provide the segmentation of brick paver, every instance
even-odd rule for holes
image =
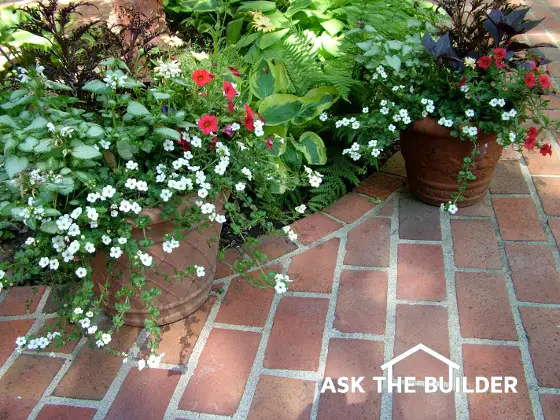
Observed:
[[[299,241],[291,244],[283,235],[264,239],[258,249],[267,255],[266,267],[289,275],[294,281],[285,296],[252,287],[232,274],[225,262],[218,264],[214,293],[202,308],[184,320],[164,327],[159,351],[166,354],[160,367],[136,370],[137,356],[146,356],[146,331],[126,327],[114,339],[114,348],[130,355],[124,365],[120,355],[110,355],[84,340],[41,356],[29,351],[15,352],[13,344],[17,336],[39,332],[52,323],[56,306],[53,289],[22,287],[0,293],[0,419],[97,419],[111,418],[158,419],[333,419],[508,419],[560,419],[560,205],[560,148],[555,141],[552,157],[543,157],[537,152],[504,151],[489,192],[481,203],[461,210],[453,216],[418,201],[402,187],[407,183],[401,158],[397,153],[380,172],[369,176],[358,189],[322,211],[293,223]],[[388,393],[385,386],[380,393],[371,377],[386,375],[381,365],[421,343],[460,366],[455,376],[465,376],[472,387],[475,375],[515,376],[518,393],[499,394],[427,393],[417,386],[415,394]],[[547,17],[542,25],[529,33],[526,40],[557,43],[560,32],[560,0],[530,1],[535,14]],[[394,366],[394,375],[447,376],[447,365],[420,350]],[[328,378],[354,377],[366,377],[361,384],[366,392],[320,393]],[[549,66],[554,77],[560,77],[560,50],[542,48],[555,61]],[[560,118],[560,100],[553,98],[548,115]],[[231,264],[242,252],[242,247],[227,252],[224,259]]]

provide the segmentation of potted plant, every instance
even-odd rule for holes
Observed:
[[[554,90],[543,57],[537,49],[513,38],[535,27],[540,21],[525,20],[529,8],[519,9],[501,0],[490,3],[456,0],[451,2],[436,2],[437,8],[445,10],[446,16],[433,26],[413,21],[408,35],[402,40],[387,40],[374,31],[361,28],[351,31],[348,42],[354,42],[360,52],[356,57],[368,73],[373,100],[367,103],[362,116],[337,121],[342,135],[355,143],[343,152],[358,160],[364,154],[376,165],[381,150],[399,139],[405,163],[411,191],[424,202],[434,205],[442,205],[453,214],[459,206],[468,206],[480,201],[487,189],[504,146],[540,148],[542,154],[551,154],[551,146],[540,141],[538,134],[547,129],[558,130],[558,122],[551,122],[544,112],[548,103],[543,96]],[[431,33],[440,36],[436,42]],[[523,125],[530,120],[534,125]]]
[[[80,102],[67,85],[47,79],[41,66],[31,69],[20,69],[16,81],[6,82],[1,97],[0,142],[5,153],[0,159],[0,212],[3,228],[23,224],[30,233],[12,260],[0,262],[0,286],[11,286],[41,279],[44,284],[63,284],[70,293],[68,304],[58,307],[58,313],[79,329],[73,336],[92,336],[99,347],[109,346],[114,329],[124,324],[143,325],[150,330],[151,363],[162,360],[155,355],[159,339],[159,326],[186,316],[200,306],[208,296],[213,278],[222,225],[227,222],[230,232],[246,240],[251,229],[264,234],[275,230],[262,203],[274,201],[273,193],[300,185],[321,184],[321,175],[306,166],[300,175],[278,165],[277,156],[285,140],[278,135],[264,136],[265,123],[250,106],[246,94],[248,81],[229,62],[225,53],[213,61],[206,59],[199,63],[189,52],[180,58],[159,59],[155,64],[150,85],[135,79],[123,61],[111,58],[104,60],[98,70],[99,78],[91,80],[82,87],[89,102]],[[18,348],[39,349],[67,338],[50,332],[46,337],[19,337]],[[258,287],[273,287],[281,294],[287,289],[288,276],[262,271]],[[95,318],[104,308],[113,315],[113,326],[102,331]],[[257,264],[252,258],[236,266],[242,274]],[[287,227],[284,231],[294,241],[298,236]]]

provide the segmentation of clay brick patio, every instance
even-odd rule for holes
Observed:
[[[505,150],[485,202],[451,216],[415,200],[407,190],[401,154],[394,155],[381,172],[371,176],[358,189],[323,211],[298,221],[292,226],[299,236],[297,245],[275,237],[264,243],[262,249],[270,258],[268,265],[296,280],[283,296],[253,288],[231,274],[225,265],[219,266],[215,293],[200,310],[185,320],[165,327],[160,351],[166,353],[160,368],[138,371],[134,360],[123,365],[122,358],[90,346],[85,340],[50,353],[14,352],[15,337],[36,332],[55,317],[49,288],[16,288],[0,294],[0,419],[222,419],[466,419],[560,419],[560,147],[552,135],[553,157]],[[518,380],[517,394],[423,394],[377,393],[371,377],[382,375],[381,365],[421,342],[459,365],[459,376],[515,376]],[[558,43],[560,0],[532,3],[535,15],[548,17],[528,38],[533,41]],[[423,377],[445,375],[442,364],[424,353],[415,353],[395,366],[395,375]],[[145,353],[146,332],[139,328],[124,327],[113,340],[113,348],[137,356]],[[326,377],[365,376],[364,393],[320,394],[321,381]],[[550,115],[558,116],[560,100],[553,98]],[[560,77],[560,61],[550,65],[553,76]],[[560,50],[546,49],[553,59],[560,60]]]

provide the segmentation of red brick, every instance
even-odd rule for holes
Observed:
[[[509,197],[505,198],[493,198],[492,200],[502,239],[505,240],[522,240],[533,241],[546,240],[547,238],[537,212],[535,204],[530,197]]]
[[[402,187],[405,183],[405,179],[401,177],[380,172],[376,172],[361,182],[360,186],[356,190],[356,191],[378,199],[384,200],[392,194],[396,190]]]
[[[388,277],[387,272],[354,270],[350,271],[343,271],[340,278],[334,323],[334,327],[342,332],[357,333],[384,334],[385,328],[385,318],[387,295],[387,287]]]
[[[164,363],[173,364],[181,364],[186,365],[188,362],[193,349],[204,326],[208,316],[216,300],[216,297],[210,297],[204,304],[204,305],[195,312],[184,319],[161,327],[161,339],[157,352],[158,354],[165,353],[163,360]],[[149,356],[150,352],[148,348],[144,348],[142,353],[145,358]]]
[[[271,288],[263,289],[253,286],[245,279],[238,277],[232,280],[218,312],[216,322],[253,326],[264,326],[269,313],[274,296],[275,291]],[[261,271],[256,271],[248,275],[257,282]],[[266,269],[271,271],[280,272],[282,268],[274,266]]]
[[[297,249],[297,246],[291,241],[290,241],[286,235],[272,235],[270,236],[261,236],[257,239],[258,243],[255,248],[260,252],[266,255],[266,262],[280,257]],[[245,249],[248,249],[247,245],[243,245]]]
[[[101,400],[114,379],[119,370],[122,365],[123,357],[116,355],[109,354],[106,349],[95,347],[95,344],[90,341],[81,350],[65,375],[54,391],[53,395],[62,397],[77,398],[95,400]],[[139,328],[125,326],[121,328],[117,334],[113,334],[111,343],[111,348],[120,351],[128,351],[134,342],[140,330]]]
[[[507,244],[505,248],[512,274],[512,278],[515,288],[516,294],[519,300],[524,301],[551,303],[560,303],[560,275],[556,270],[555,262],[550,248],[543,245],[511,245]]]
[[[312,298],[284,297],[278,305],[263,364],[265,368],[280,369],[287,369],[316,371],[318,368],[326,317],[329,299]]]
[[[351,223],[356,220],[375,207],[375,204],[370,201],[370,199],[355,193],[351,193],[342,197],[336,202],[325,209],[324,211],[341,220],[347,223]]]
[[[455,406],[453,393],[448,393],[438,392],[425,394],[423,387],[416,387],[416,393],[399,393],[397,392],[393,394],[393,420],[408,420],[412,419],[417,420],[450,419],[455,419]]]
[[[59,358],[51,358],[39,356],[20,355],[14,363],[0,380],[0,388],[2,391],[0,394],[0,418],[13,420],[26,419],[50,383],[60,369],[64,361]]]
[[[524,375],[519,349],[517,347],[464,344],[463,349],[464,369],[470,388],[474,387],[474,381],[476,376],[490,377],[495,376],[513,376],[517,378],[517,393],[482,393],[468,394],[470,420],[487,420],[490,412],[493,419],[532,419],[533,415]]]
[[[451,220],[451,225],[454,248],[455,265],[458,267],[477,268],[501,269],[501,262],[498,246],[493,227],[490,221],[482,220]]]
[[[340,239],[334,238],[298,255],[293,258],[288,273],[289,276],[294,282],[290,284],[290,289],[301,291],[330,293],[332,289],[332,285],[339,247]]]
[[[533,178],[537,191],[545,211],[547,214],[555,216],[560,216],[560,178],[555,178],[539,177],[537,178]]]
[[[344,263],[346,264],[362,266],[372,266],[385,267],[389,265],[389,248],[391,223],[389,219],[375,218],[371,218],[361,223],[352,229],[348,234],[348,238]]]
[[[8,321],[0,322],[0,367],[6,361],[16,348],[15,340],[21,336],[25,336],[27,332],[34,322],[33,320],[16,320],[12,321]]]
[[[220,329],[212,329],[201,355],[199,362],[179,404],[180,409],[188,410],[205,413],[225,415],[233,415],[237,410],[250,372],[252,368],[261,337],[258,333]]]
[[[92,408],[78,407],[58,405],[45,405],[37,416],[37,420],[89,420],[93,418],[96,412],[96,410]]]
[[[106,417],[107,420],[128,418],[138,420],[144,420],[159,419],[163,418],[181,374],[180,372],[160,369],[146,369],[142,371],[134,368],[128,374],[117,395]]]
[[[484,273],[474,273],[456,272],[456,286],[460,325],[462,337],[508,340],[517,340],[517,334],[510,309],[504,278],[500,275]]]
[[[500,194],[520,194],[529,193],[529,190],[522,173],[520,165],[518,161],[510,160],[500,160],[497,165],[490,186],[490,192]]]
[[[215,278],[218,279],[234,274],[233,273],[229,265],[234,265],[235,261],[243,258],[243,256],[238,248],[229,248],[224,254],[224,259],[222,260],[218,259],[216,266]]]
[[[299,220],[292,225],[292,228],[298,236],[298,240],[303,244],[308,245],[341,228],[343,225],[320,213],[316,213]]]
[[[317,419],[322,420],[359,419],[376,419],[380,417],[381,393],[377,393],[377,386],[371,378],[375,376],[382,376],[381,366],[383,359],[384,346],[382,342],[363,340],[341,339],[330,339],[326,364],[325,377],[330,377],[336,383],[336,379],[340,377],[365,377],[361,384],[366,393],[350,392],[344,394],[327,392],[320,395],[319,407]]]
[[[544,416],[546,420],[560,420],[560,395],[541,395],[540,398],[541,404],[543,411]]]
[[[467,207],[463,207],[459,209],[457,215],[462,216],[492,216],[493,212],[491,203],[490,198],[488,194],[486,194],[483,199],[479,202],[471,206]]]
[[[525,150],[522,152],[530,172],[533,175],[560,175],[560,162],[554,150],[552,156],[542,156],[537,148],[532,151]]]
[[[287,378],[271,376],[261,376],[258,383],[247,419],[252,420],[274,419],[275,420],[291,420],[299,418],[310,418],[313,401],[315,392],[316,382]]]
[[[377,216],[390,217],[392,216],[393,212],[393,206],[394,202],[391,198],[390,200],[386,201],[383,207],[377,214]]]
[[[415,198],[410,194],[400,194],[399,217],[399,236],[401,239],[422,240],[441,240],[440,219],[440,208],[428,205]]]
[[[444,356],[449,358],[448,318],[446,309],[438,306],[424,305],[397,305],[396,330],[394,352],[395,357],[421,343]],[[448,377],[448,366],[421,350],[401,361],[394,366],[394,376],[414,376],[419,379],[426,376],[441,377]]]
[[[524,307],[520,308],[524,328],[527,333],[531,357],[539,385],[545,387],[551,387],[560,388],[560,310],[556,309]]]
[[[398,249],[398,264],[397,295],[397,299],[426,300],[439,301],[446,299],[446,282],[444,272],[443,252],[440,245],[403,244],[399,244]]]
[[[9,316],[29,314],[35,312],[35,311],[46,288],[45,286],[20,286],[10,288],[0,306],[0,316]]]
[[[556,243],[557,247],[559,247],[560,249],[560,219],[548,219],[548,223]]]

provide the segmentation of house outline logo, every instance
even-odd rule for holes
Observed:
[[[453,370],[459,370],[460,366],[442,355],[421,343],[420,343],[415,346],[389,361],[381,366],[382,371],[387,371],[387,383],[392,385],[393,381],[393,366],[397,363],[405,359],[409,356],[421,350],[433,357],[443,362],[448,365],[448,383],[453,383]]]

